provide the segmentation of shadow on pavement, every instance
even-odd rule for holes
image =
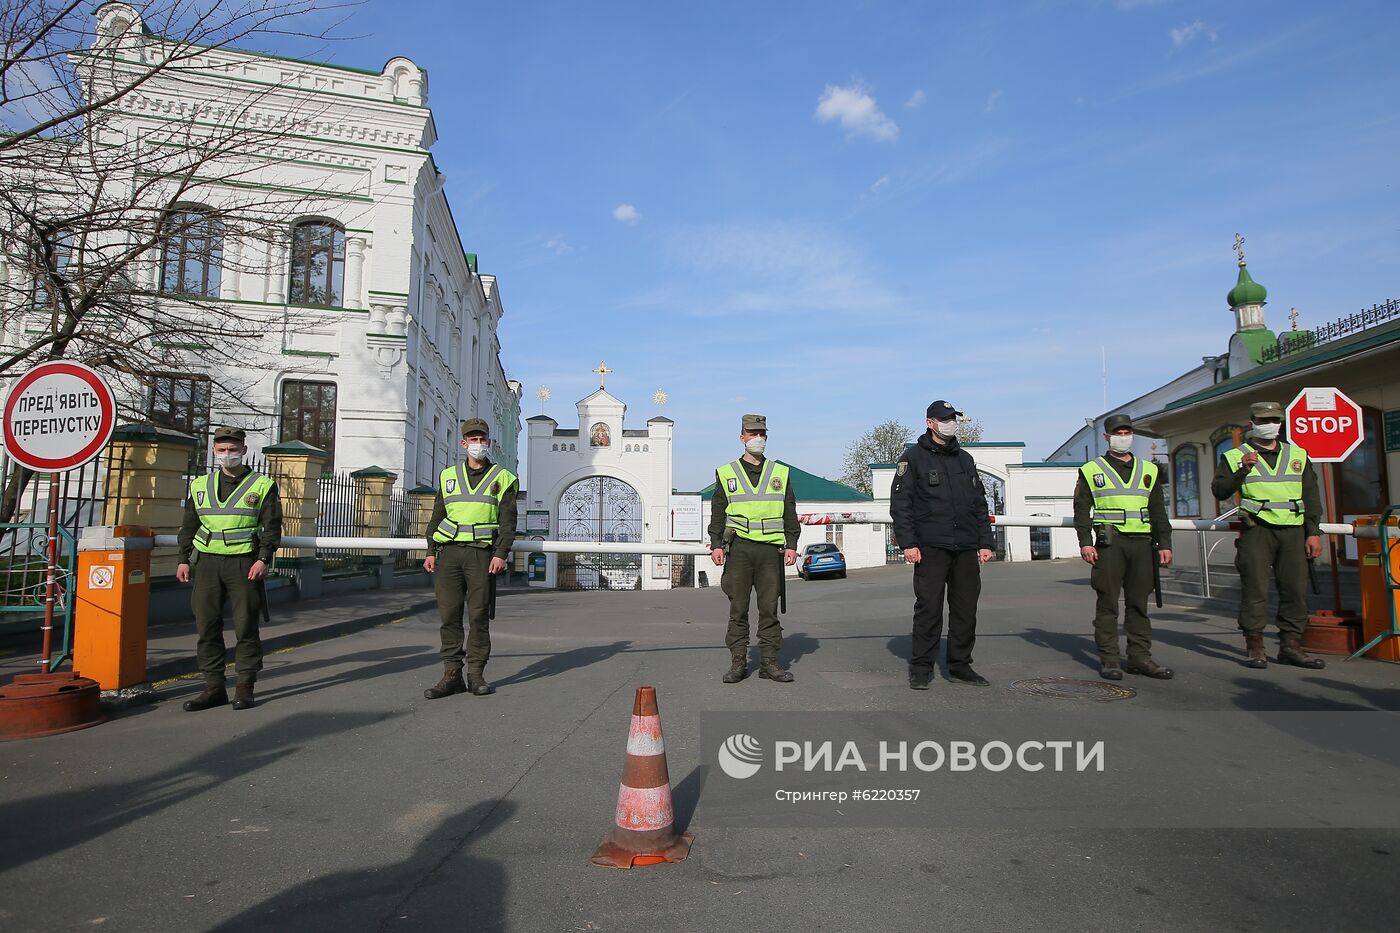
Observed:
[[[216,932],[283,930],[303,932],[375,929],[500,931],[506,929],[506,872],[502,862],[472,854],[467,850],[516,814],[517,803],[491,798],[444,820],[402,861],[386,866],[340,872],[299,884],[212,928]]]
[[[672,794],[674,827],[678,833],[687,831],[703,792],[704,786],[709,774],[709,766],[701,765],[695,767],[682,781],[674,786]]]
[[[350,731],[403,714],[365,713],[350,714],[302,713],[271,723],[248,734],[231,738],[186,762],[138,779],[11,801],[0,805],[0,824],[10,844],[0,845],[0,871],[92,841],[113,830],[194,798],[297,752],[302,746],[324,736]],[[232,724],[218,719],[225,709],[197,714],[209,718],[209,728],[232,728]]]
[[[1039,628],[1028,628],[1019,635],[1030,644],[1044,648],[1067,657],[1077,663],[1097,671],[1100,665],[1097,646],[1092,631],[1082,634],[1057,632]]]
[[[1314,695],[1303,695],[1277,681],[1264,679],[1260,677],[1237,677],[1230,682],[1240,691],[1230,701],[1239,709],[1251,711],[1366,711],[1375,710],[1375,706],[1344,702]]]
[[[805,656],[815,653],[819,645],[819,641],[806,633],[785,633],[783,637],[783,645],[779,652],[779,662],[785,662],[789,666],[793,666]],[[761,657],[761,647],[755,646],[752,650],[755,658]]]
[[[1400,711],[1400,688],[1373,688],[1330,678],[1325,676],[1310,676],[1303,679],[1306,683],[1325,688],[1348,691],[1357,695],[1364,701],[1370,703],[1374,709],[1386,711]],[[1327,662],[1341,664],[1343,659],[1329,657]]]
[[[512,685],[559,674],[609,660],[617,654],[629,650],[631,641],[616,641],[608,644],[586,646],[543,656],[515,673],[492,682],[498,687]],[[494,657],[521,657],[525,655],[498,655]]]
[[[1203,636],[1163,629],[1154,628],[1153,633],[1154,643],[1164,644],[1199,655],[1243,666],[1247,657],[1243,649],[1243,637],[1239,637],[1240,650],[1233,652],[1221,647],[1217,640],[1218,636]]]
[[[363,681],[377,677],[421,668],[429,658],[436,660],[436,652],[424,646],[387,648],[298,663],[266,668],[260,676],[257,694],[259,702],[288,698],[336,686]],[[350,669],[308,682],[269,687],[266,682],[274,677],[283,682],[288,674],[299,674],[319,668],[344,664],[354,665]]]

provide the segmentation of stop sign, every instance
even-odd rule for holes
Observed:
[[[1339,462],[1345,460],[1363,440],[1362,412],[1359,406],[1335,387],[1303,389],[1286,408],[1287,440],[1304,448],[1312,460],[1320,462]]]

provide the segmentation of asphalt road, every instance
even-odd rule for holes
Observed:
[[[0,930],[266,931],[455,930],[481,931],[766,930],[1393,930],[1400,836],[1396,829],[1301,829],[1293,809],[1311,791],[1304,771],[1283,787],[1231,762],[1201,768],[1200,789],[1250,787],[1278,813],[1253,828],[1024,829],[988,810],[985,828],[753,828],[731,824],[706,803],[713,753],[698,740],[702,712],[831,710],[946,719],[981,714],[1065,715],[1085,702],[1029,696],[1008,686],[1026,677],[1094,677],[1090,592],[1082,564],[991,565],[986,572],[976,662],[994,686],[978,689],[938,679],[928,693],[909,691],[903,675],[912,595],[905,568],[853,572],[846,581],[791,582],[784,654],[797,682],[722,684],[725,601],[717,589],[615,593],[528,593],[501,599],[489,672],[498,694],[424,701],[421,691],[437,679],[436,621],[428,615],[269,656],[255,710],[185,713],[179,708],[198,683],[168,686],[163,703],[78,733],[0,745]],[[1375,662],[1331,663],[1325,671],[1243,669],[1232,620],[1181,605],[1156,612],[1157,658],[1179,671],[1173,682],[1128,681],[1140,694],[1113,707],[1158,717],[1216,711],[1400,709],[1400,669]],[[635,686],[657,686],[679,821],[698,836],[689,861],[622,872],[592,867],[587,858],[611,823]],[[1301,736],[1280,738],[1280,757],[1317,758],[1316,742]]]

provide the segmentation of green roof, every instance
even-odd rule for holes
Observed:
[[[1230,378],[1207,389],[1171,402],[1156,414],[1178,410],[1255,385],[1317,366],[1339,361],[1355,353],[1380,347],[1400,341],[1400,320],[1359,333],[1351,337],[1319,345],[1309,351],[1290,354],[1279,361],[1260,366],[1242,375]]]
[[[790,473],[790,481],[795,497],[799,501],[832,502],[874,502],[873,498],[864,494],[849,486],[812,474],[779,460],[778,463],[788,466]],[[714,482],[699,492],[703,500],[709,501],[713,498]]]
[[[1253,280],[1242,260],[1236,285],[1227,295],[1227,302],[1231,308],[1236,308],[1246,305],[1261,305],[1266,303],[1267,292],[1265,288]]]
[[[1248,352],[1249,359],[1257,366],[1263,364],[1263,353],[1266,348],[1277,346],[1277,336],[1269,329],[1251,329],[1238,331],[1233,336],[1238,337]]]

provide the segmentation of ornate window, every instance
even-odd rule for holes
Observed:
[[[223,237],[222,226],[210,211],[196,207],[178,207],[168,212],[163,223],[160,290],[163,294],[218,298],[220,285]]]
[[[289,299],[292,304],[340,307],[342,302],[345,252],[345,232],[339,225],[326,221],[305,221],[293,227]]]
[[[32,305],[35,312],[47,319],[56,313],[61,317],[65,315],[60,298],[50,290],[50,275],[63,276],[72,259],[74,239],[72,231],[61,230],[45,235],[43,243],[35,245],[36,255]],[[39,249],[41,244],[46,247],[47,255]]]
[[[597,422],[592,427],[590,431],[590,442],[592,447],[606,447],[610,445],[610,432],[607,424],[603,422]]]
[[[151,393],[147,410],[147,418],[152,423],[191,435],[202,441],[208,435],[211,403],[211,383],[207,377],[199,376],[156,377],[151,384]],[[207,443],[196,444],[195,454],[199,467],[204,467],[207,462]]]
[[[1216,466],[1225,452],[1235,446],[1235,433],[1242,428],[1238,425],[1227,425],[1221,427],[1211,435],[1210,440],[1212,455],[1212,461],[1210,467],[1212,476]],[[1215,514],[1220,514],[1234,507],[1233,498],[1226,500],[1219,500]]]
[[[1179,518],[1197,518],[1201,516],[1200,501],[1199,454],[1195,444],[1186,444],[1179,447],[1172,456],[1172,470],[1175,516]]]
[[[335,383],[287,380],[283,383],[281,394],[281,418],[279,442],[298,440],[326,451],[329,456],[324,468],[328,472],[333,469],[335,440],[337,389]]]

